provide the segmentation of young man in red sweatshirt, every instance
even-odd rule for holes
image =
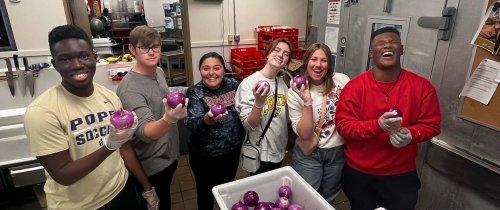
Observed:
[[[440,126],[441,116],[438,98],[434,87],[428,80],[414,73],[402,68],[400,64],[400,56],[404,54],[399,31],[391,26],[376,30],[371,36],[370,55],[373,67],[349,82],[345,87],[341,94],[335,117],[339,134],[344,138],[346,162],[342,177],[342,187],[349,200],[353,210],[367,209],[372,210],[378,207],[383,207],[387,209],[415,209],[420,183],[416,170],[416,157],[418,153],[418,143],[427,141],[440,133]],[[389,111],[394,107],[398,107],[400,114],[396,111]]]

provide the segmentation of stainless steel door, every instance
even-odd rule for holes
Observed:
[[[436,52],[436,48],[438,43],[438,30],[434,29],[421,28],[417,23],[418,18],[424,16],[433,16],[438,17],[442,16],[442,11],[446,5],[447,0],[427,0],[413,1],[379,0],[360,1],[356,4],[351,4],[349,0],[345,0],[342,15],[340,27],[339,44],[343,36],[346,40],[344,54],[337,57],[337,70],[345,73],[353,77],[365,71],[369,62],[368,53],[370,41],[370,37],[372,30],[385,25],[397,25],[401,31],[402,42],[404,46],[404,54],[402,60],[402,66],[415,72],[425,77],[430,78]]]

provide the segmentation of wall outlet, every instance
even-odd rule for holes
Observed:
[[[239,42],[240,40],[240,36],[241,35],[238,34],[234,35],[234,40],[235,42]]]
[[[234,39],[234,35],[232,34],[228,34],[228,39],[227,37],[228,41],[228,42],[232,42]]]

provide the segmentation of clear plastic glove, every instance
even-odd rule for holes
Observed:
[[[216,122],[218,122],[222,120],[226,117],[228,113],[226,109],[225,113],[221,114],[220,114],[216,117],[215,118],[213,114],[210,109],[208,113],[207,111],[207,115]]]
[[[165,113],[163,117],[163,120],[170,124],[176,123],[177,121],[186,117],[187,115],[187,108],[189,99],[187,98],[186,97],[184,105],[182,104],[176,105],[178,106],[174,109],[167,105],[167,99],[165,98],[163,98],[163,102],[165,107]]]
[[[148,191],[143,192],[142,194],[143,198],[147,201],[147,206],[148,210],[159,210],[160,200],[157,195],[154,187],[152,187],[152,189]]]
[[[290,82],[290,86],[294,92],[296,92],[299,96],[304,102],[304,106],[308,106],[312,105],[312,99],[311,94],[309,90],[308,82],[306,79],[306,83],[303,85],[302,85],[300,89],[298,89],[296,84],[292,79]]]
[[[258,83],[254,84],[253,89],[252,87],[254,98],[255,96],[255,101],[254,106],[258,107],[256,108],[261,108],[264,106],[266,98],[267,98],[271,91],[270,92],[270,87],[264,87],[263,85],[258,88],[257,89],[257,84]]]
[[[106,139],[105,137],[104,140],[104,145],[110,150],[115,150],[119,148],[126,142],[131,139],[133,135],[138,124],[138,119],[135,113],[136,112],[132,112],[134,116],[134,120],[133,124],[130,128],[124,129],[119,129],[115,128],[111,123],[109,126],[109,134]]]
[[[379,125],[384,131],[389,132],[394,132],[398,131],[401,125],[402,121],[402,117],[392,117],[395,116],[397,114],[394,110],[393,112],[385,112],[378,120]]]
[[[403,147],[407,145],[411,142],[412,138],[411,132],[407,128],[403,128],[396,132],[392,132],[390,135],[390,139],[391,143],[394,147],[399,148]]]

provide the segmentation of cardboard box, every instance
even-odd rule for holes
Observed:
[[[251,190],[257,192],[259,196],[259,202],[266,201],[275,202],[278,198],[278,190],[280,186],[287,185],[291,187],[293,193],[291,199],[291,203],[296,203],[301,205],[304,210],[334,210],[334,208],[323,198],[290,166],[286,166],[275,170],[219,185],[215,186],[212,190],[214,196],[221,210],[229,210],[236,203],[241,200],[244,193]]]

